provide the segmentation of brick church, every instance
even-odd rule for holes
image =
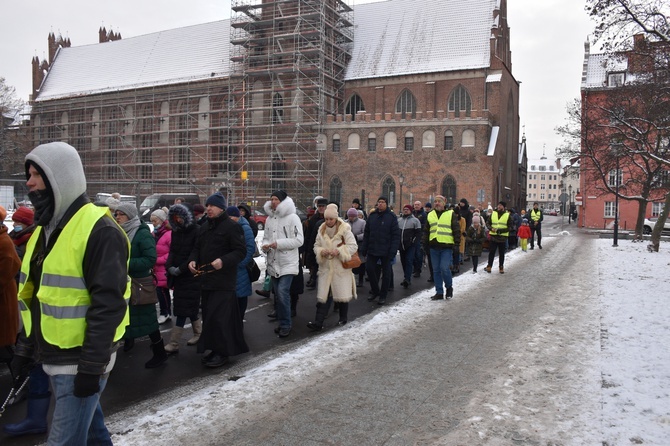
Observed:
[[[157,192],[195,192],[203,196],[224,188],[231,201],[262,205],[273,189],[284,188],[303,209],[319,194],[348,207],[354,197],[362,198],[369,209],[380,195],[386,195],[396,210],[413,200],[427,201],[439,193],[453,203],[463,198],[483,207],[502,199],[517,208],[525,206],[526,150],[519,133],[519,83],[513,76],[506,0],[479,0],[473,3],[456,0],[390,0],[351,7],[346,0],[231,0],[231,18],[129,38],[100,28],[100,44],[79,46],[50,34],[48,60],[33,59],[32,133],[34,144],[63,139],[79,150],[87,173],[90,194],[116,191],[141,197]]]

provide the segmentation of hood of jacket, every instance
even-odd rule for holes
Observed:
[[[192,214],[186,206],[182,204],[176,204],[170,207],[168,215],[168,219],[173,229],[177,231],[186,229],[195,224],[194,218]],[[182,226],[173,221],[173,216],[177,216],[182,218],[184,222]]]
[[[77,198],[86,192],[86,179],[80,157],[75,148],[63,142],[53,142],[37,146],[25,157],[27,174],[29,161],[38,166],[47,178],[49,188],[54,200],[54,213],[49,225],[55,224],[60,221],[68,208]]]
[[[280,202],[275,210],[272,210],[271,205],[271,201],[266,202],[263,207],[267,215],[271,217],[276,216],[280,218],[296,213],[296,207],[291,197],[287,196],[285,199]]]

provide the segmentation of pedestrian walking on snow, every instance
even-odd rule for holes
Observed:
[[[424,246],[428,246],[430,254],[436,293],[432,296],[430,300],[440,300],[445,298],[445,286],[447,299],[452,299],[453,293],[451,266],[453,259],[453,252],[459,248],[461,236],[460,218],[454,210],[445,210],[446,200],[444,196],[437,195],[434,200],[434,209],[427,216],[427,222],[424,234]]]
[[[314,331],[321,330],[326,316],[332,302],[338,303],[339,319],[338,325],[345,325],[348,320],[348,310],[349,302],[356,297],[356,279],[351,269],[344,268],[343,262],[349,261],[358,248],[356,241],[349,224],[338,217],[338,210],[336,204],[329,204],[325,211],[325,222],[320,226],[315,243],[314,249],[319,266],[319,278],[317,282],[317,308],[314,322],[309,322],[307,327]]]

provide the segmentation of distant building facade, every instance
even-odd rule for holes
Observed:
[[[542,156],[540,159],[528,159],[528,175],[527,200],[530,207],[536,202],[538,203],[540,208],[547,210],[561,209],[561,201],[560,201],[562,190],[561,163],[561,159],[553,159]]]

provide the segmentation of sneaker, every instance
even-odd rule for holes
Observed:
[[[444,299],[444,295],[440,293],[436,293],[435,295],[431,296],[431,300],[442,300]]]
[[[378,305],[385,305],[386,301],[386,299],[380,297],[379,302],[378,300]]]
[[[159,315],[158,320],[159,325],[161,325],[172,320],[170,315],[161,315],[163,314]]]
[[[275,320],[278,319],[278,316],[276,311],[271,312],[273,313],[267,314],[267,317],[271,319],[271,320]]]
[[[491,273],[491,266],[487,266],[485,269],[485,270],[487,273]]]
[[[291,330],[290,326],[289,328],[280,328],[278,335],[279,338],[283,338],[288,337],[291,331]]]
[[[446,299],[448,300],[452,298],[453,298],[453,287],[448,287],[446,290]]]
[[[415,272],[413,275],[414,278],[419,278],[421,276],[421,272],[419,271],[420,272]]]
[[[338,320],[338,325],[341,326],[343,326],[347,324],[347,321],[345,320],[340,320],[339,322]]]

